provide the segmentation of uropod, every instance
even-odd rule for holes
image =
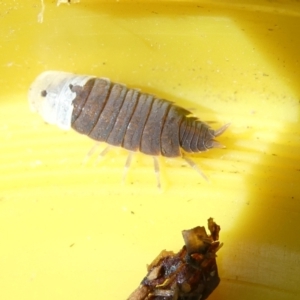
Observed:
[[[128,88],[122,84],[112,82],[108,79],[57,71],[47,71],[40,74],[31,85],[29,91],[29,103],[32,111],[39,113],[47,123],[54,124],[65,130],[72,128],[78,132],[86,135],[98,142],[106,142],[109,146],[102,152],[103,156],[111,146],[122,147],[130,151],[126,162],[124,177],[129,167],[133,153],[138,151],[153,157],[158,186],[160,187],[160,179],[158,158],[159,154],[166,157],[183,157],[189,165],[195,169],[204,177],[205,176],[198,167],[186,154],[202,152],[212,148],[223,148],[221,144],[214,139],[225,131],[229,125],[228,123],[215,131],[207,124],[195,117],[187,110],[178,106],[167,100],[157,98],[153,95],[141,92],[136,89]]]

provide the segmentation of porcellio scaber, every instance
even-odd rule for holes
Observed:
[[[174,104],[167,100],[157,98],[153,95],[141,92],[137,89],[127,88],[124,84],[112,83],[109,79],[56,71],[47,71],[40,74],[32,84],[29,90],[29,101],[32,111],[38,112],[47,123],[54,124],[65,130],[72,128],[78,132],[86,135],[98,142],[106,142],[108,145],[122,147],[130,151],[126,162],[125,171],[129,167],[132,155],[136,151],[152,156],[159,186],[160,186],[158,156],[173,157],[182,156],[192,167],[205,176],[193,161],[184,154],[205,151],[212,148],[219,148],[224,147],[214,139],[225,131],[229,124],[225,125],[215,131],[207,124],[192,116],[189,111]]]

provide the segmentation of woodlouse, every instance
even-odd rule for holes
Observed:
[[[56,71],[47,71],[39,75],[29,89],[29,101],[32,110],[40,113],[46,122],[57,125],[63,129],[73,128],[78,132],[86,135],[99,142],[105,142],[113,146],[120,146],[130,151],[125,168],[125,173],[130,164],[132,153],[139,151],[153,157],[155,171],[157,175],[158,186],[160,186],[158,156],[173,157],[182,156],[192,167],[205,176],[191,159],[185,156],[184,152],[191,153],[205,151],[212,148],[219,148],[224,147],[214,139],[225,131],[230,124],[225,125],[215,131],[207,124],[192,116],[188,110],[175,105],[170,101],[157,98],[150,94],[142,93],[136,89],[131,89],[122,84],[112,83],[108,78],[97,78],[93,76],[79,75]]]

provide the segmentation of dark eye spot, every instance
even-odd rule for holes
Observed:
[[[45,90],[44,89],[41,93],[42,98],[43,97],[46,97],[47,95],[47,91]]]
[[[71,91],[73,91],[72,88],[73,90],[73,85],[71,84],[69,84],[69,87]]]

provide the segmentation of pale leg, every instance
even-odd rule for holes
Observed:
[[[96,142],[86,155],[83,160],[82,163],[83,165],[86,164],[89,159],[94,153],[96,151],[100,144],[100,142]]]
[[[95,160],[95,165],[99,163],[99,162],[109,151],[112,147],[113,146],[109,145],[98,155],[96,162]]]
[[[159,162],[157,156],[151,156],[153,157],[154,165],[154,169],[157,180],[157,186],[160,190],[161,186],[160,177],[160,173]]]
[[[195,162],[191,159],[187,157],[183,154],[182,153],[182,158],[195,170],[207,181],[209,181],[207,177],[201,170]]]
[[[125,183],[126,175],[127,177],[128,170],[131,164],[132,158],[134,154],[134,152],[130,151],[129,150],[128,156],[126,160],[125,167],[124,166],[124,171],[122,181],[123,185]]]

